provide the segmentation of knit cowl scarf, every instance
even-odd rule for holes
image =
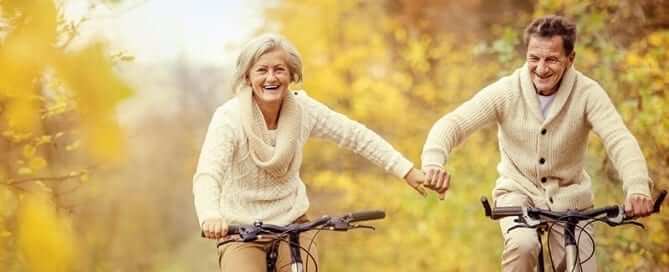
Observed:
[[[277,178],[282,178],[288,173],[296,156],[298,146],[297,142],[301,125],[302,110],[300,106],[297,102],[292,92],[288,93],[283,100],[279,114],[275,146],[273,146],[262,136],[268,134],[268,129],[261,111],[259,107],[253,98],[253,94],[250,87],[242,87],[238,94],[240,100],[241,112],[241,119],[248,143],[250,153],[254,163],[272,177]]]

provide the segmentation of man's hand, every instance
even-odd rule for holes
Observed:
[[[442,168],[438,167],[427,167],[424,169],[425,175],[425,181],[423,185],[427,188],[431,189],[435,191],[439,194],[439,197],[442,201],[445,197],[445,195],[450,185],[450,176],[447,171]]]
[[[625,213],[627,216],[635,218],[639,217],[643,217],[647,216],[651,214],[653,209],[653,200],[649,197],[644,195],[638,194],[630,194],[626,199],[624,207]]]
[[[228,229],[228,225],[220,218],[216,218],[212,219],[206,219],[202,224],[202,230],[205,237],[209,239],[219,239],[223,237],[227,234]]]
[[[422,171],[418,170],[419,169],[412,168],[407,174],[404,178],[408,185],[411,187],[424,197],[426,196],[426,194],[425,190],[422,185],[422,184],[425,180],[425,176]]]

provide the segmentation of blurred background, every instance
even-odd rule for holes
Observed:
[[[578,26],[575,67],[604,86],[644,151],[656,188],[669,188],[669,1],[657,0],[584,1],[522,0],[479,1],[389,0],[365,1],[344,0],[192,1],[164,0],[3,0],[0,9],[0,271],[217,271],[215,244],[201,239],[192,203],[191,179],[207,125],[215,108],[231,96],[229,81],[232,65],[243,43],[262,32],[278,32],[290,39],[303,54],[305,82],[299,87],[330,107],[372,128],[418,165],[421,148],[432,123],[484,87],[523,64],[522,30],[534,17],[554,13],[569,16]],[[453,176],[452,189],[444,202],[433,194],[423,199],[400,180],[384,173],[365,160],[328,142],[314,140],[307,146],[302,173],[311,196],[311,217],[368,209],[385,209],[388,219],[375,223],[376,232],[322,233],[319,238],[322,271],[498,271],[502,240],[497,224],[484,217],[478,198],[489,195],[494,185],[498,155],[494,126],[474,134],[452,154],[447,167]],[[669,271],[669,211],[643,220],[649,229],[597,227],[597,255],[600,271]],[[623,202],[622,186],[597,137],[591,137],[587,169],[594,177],[596,206]]]

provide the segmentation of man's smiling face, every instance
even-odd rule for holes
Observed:
[[[542,37],[534,35],[529,39],[526,57],[531,79],[538,93],[542,95],[550,95],[557,91],[561,80],[566,70],[570,67],[573,62],[575,54],[573,50],[568,56],[565,51],[562,38],[561,36]]]

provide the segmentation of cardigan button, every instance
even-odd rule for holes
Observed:
[[[549,201],[552,205],[554,202],[553,197],[549,197]]]
[[[543,164],[547,161],[543,158],[540,158],[539,163],[541,164]]]
[[[541,134],[544,135],[547,133],[547,128],[546,130],[545,128],[541,130]]]
[[[548,180],[547,179],[546,177],[542,177],[541,180],[542,183],[544,183]]]

